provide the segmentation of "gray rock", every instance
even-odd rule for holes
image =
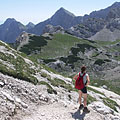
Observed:
[[[43,34],[46,33],[51,33],[49,34],[58,33],[64,33],[64,31],[63,27],[59,26],[46,25],[45,29],[43,30]]]
[[[7,93],[3,91],[0,92],[9,100],[9,101],[14,102],[14,98],[10,95]]]
[[[101,86],[105,89],[109,88],[105,85]]]
[[[0,82],[0,86],[3,87],[5,84],[6,83]]]
[[[112,114],[113,112],[110,108],[106,106],[101,102],[93,102],[90,106],[94,108],[94,109],[100,113],[105,115],[108,114]]]

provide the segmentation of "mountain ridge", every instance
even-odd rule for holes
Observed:
[[[28,32],[33,33],[39,35],[41,35],[43,31],[43,29],[44,29],[46,25],[50,24],[54,26],[60,25],[62,27],[66,29],[76,24],[80,23],[81,17],[77,17],[68,11],[63,8],[60,8],[60,9],[56,11],[54,15],[50,18],[44,21],[39,23],[36,25],[35,26],[33,29],[29,30],[28,31]],[[75,22],[72,21],[76,20],[75,21]],[[69,24],[68,22],[69,20]]]
[[[72,13],[62,7],[54,13],[51,17],[46,20],[39,23],[35,25],[32,24],[30,27],[28,27],[15,20],[11,19],[17,25],[11,25],[10,27],[8,26],[9,31],[8,31],[2,27],[6,25],[4,24],[0,25],[0,39],[7,42],[12,42],[14,43],[19,34],[24,31],[38,35],[44,34],[43,33],[43,29],[44,31],[45,26],[49,24],[55,26],[59,25],[65,29],[66,30],[70,29],[71,27],[75,27],[78,29],[78,33],[77,30],[69,33],[72,34],[78,37],[84,38],[88,38],[91,37],[101,30],[99,26],[99,22],[105,22],[105,24],[102,28],[106,25],[108,29],[112,30],[113,29],[119,29],[119,22],[120,21],[116,22],[116,19],[120,18],[119,10],[120,12],[119,5],[120,7],[120,2],[115,2],[115,3],[108,7],[107,8],[96,11],[91,12],[89,15],[80,16],[76,16]],[[98,24],[97,22],[91,23],[93,22],[89,23],[90,18],[91,19],[97,19],[92,21],[96,21],[98,18]],[[93,26],[95,25],[96,27],[94,28],[98,31],[94,32],[92,28],[93,27],[89,27],[93,25]],[[86,28],[80,28],[75,26],[80,26],[78,25],[82,25]],[[84,26],[84,25],[87,21],[89,25],[88,26]],[[11,27],[15,27],[14,28],[12,31]],[[10,37],[9,41],[7,41],[8,39],[8,37]],[[9,22],[8,19],[7,22]],[[10,21],[9,25],[11,23]],[[15,36],[14,34],[15,32]],[[23,27],[20,27],[21,26]],[[9,34],[11,35],[8,35]],[[78,35],[79,34],[81,35]]]

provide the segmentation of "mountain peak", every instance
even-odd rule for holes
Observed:
[[[65,13],[73,17],[75,17],[75,15],[64,8],[62,7],[55,13]]]
[[[29,22],[26,26],[28,29],[33,28],[35,25],[31,22]]]
[[[17,21],[13,18],[9,18],[3,23],[6,24],[12,24],[10,23],[15,22]]]
[[[66,10],[62,7],[58,10],[64,11]]]
[[[30,22],[26,25],[35,25],[31,22]]]
[[[13,18],[8,18],[6,21],[10,22],[11,21],[17,21]]]
[[[112,4],[112,7],[120,7],[120,2],[116,2]]]

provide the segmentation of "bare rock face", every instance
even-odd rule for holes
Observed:
[[[43,34],[46,33],[51,33],[49,34],[58,33],[64,33],[64,28],[58,25],[59,26],[46,25],[45,29],[43,30]]]
[[[67,32],[78,37],[83,38],[88,38],[94,35],[104,27],[106,22],[105,20],[96,18],[88,18],[88,19],[82,22],[82,23],[72,27],[67,30]]]
[[[115,41],[120,38],[120,30],[116,29],[114,31],[110,31],[110,29],[105,28],[103,29],[95,34],[95,35],[89,38],[91,40],[105,41],[113,41],[111,42]]]
[[[26,41],[26,40],[28,37],[28,33],[24,31],[24,32],[21,33],[16,40],[16,43],[20,43],[24,41]]]
[[[18,45],[17,50],[19,51],[21,47],[29,43],[29,36],[33,34],[30,34],[24,31],[25,32],[23,32],[17,37],[16,41],[16,45]]]

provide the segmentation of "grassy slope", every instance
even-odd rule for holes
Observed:
[[[27,81],[31,82],[35,84],[36,84],[38,80],[34,77],[34,76],[37,71],[36,69],[30,67],[34,66],[32,67],[37,67],[37,65],[35,63],[31,62],[30,63],[26,62],[26,60],[29,61],[27,58],[26,56],[25,58],[25,54],[18,52],[9,47],[6,43],[5,45],[1,40],[0,42],[0,47],[4,48],[5,49],[1,52],[0,50],[0,72],[3,72],[1,73],[6,74],[14,77],[17,78]]]
[[[92,43],[87,40],[79,39],[73,36],[66,34],[54,34],[53,37],[53,39],[51,40],[44,38],[42,39],[45,39],[47,43],[48,44],[41,45],[39,48],[42,48],[38,50],[41,52],[37,54],[33,54],[32,57],[37,59],[38,58],[47,59],[51,59],[63,56],[68,56],[69,54],[69,52],[71,48],[76,46],[78,43],[81,44],[91,44],[92,46]],[[31,47],[31,43],[26,46],[24,46],[21,50],[21,51],[26,53],[25,48],[26,47],[27,49]],[[37,42],[40,37],[38,37],[38,39],[31,38],[33,39],[33,40]],[[36,47],[36,46],[33,47],[35,47],[34,50]],[[40,45],[40,42],[39,43]],[[37,50],[38,48],[36,49]]]
[[[63,34],[55,34],[52,41],[49,41],[47,46],[43,47],[42,50],[41,57],[43,58],[47,57],[48,58],[56,58],[60,56],[66,56],[68,55],[71,48],[71,47],[76,45],[76,44],[81,42],[81,40],[77,38],[67,34],[61,35]]]

